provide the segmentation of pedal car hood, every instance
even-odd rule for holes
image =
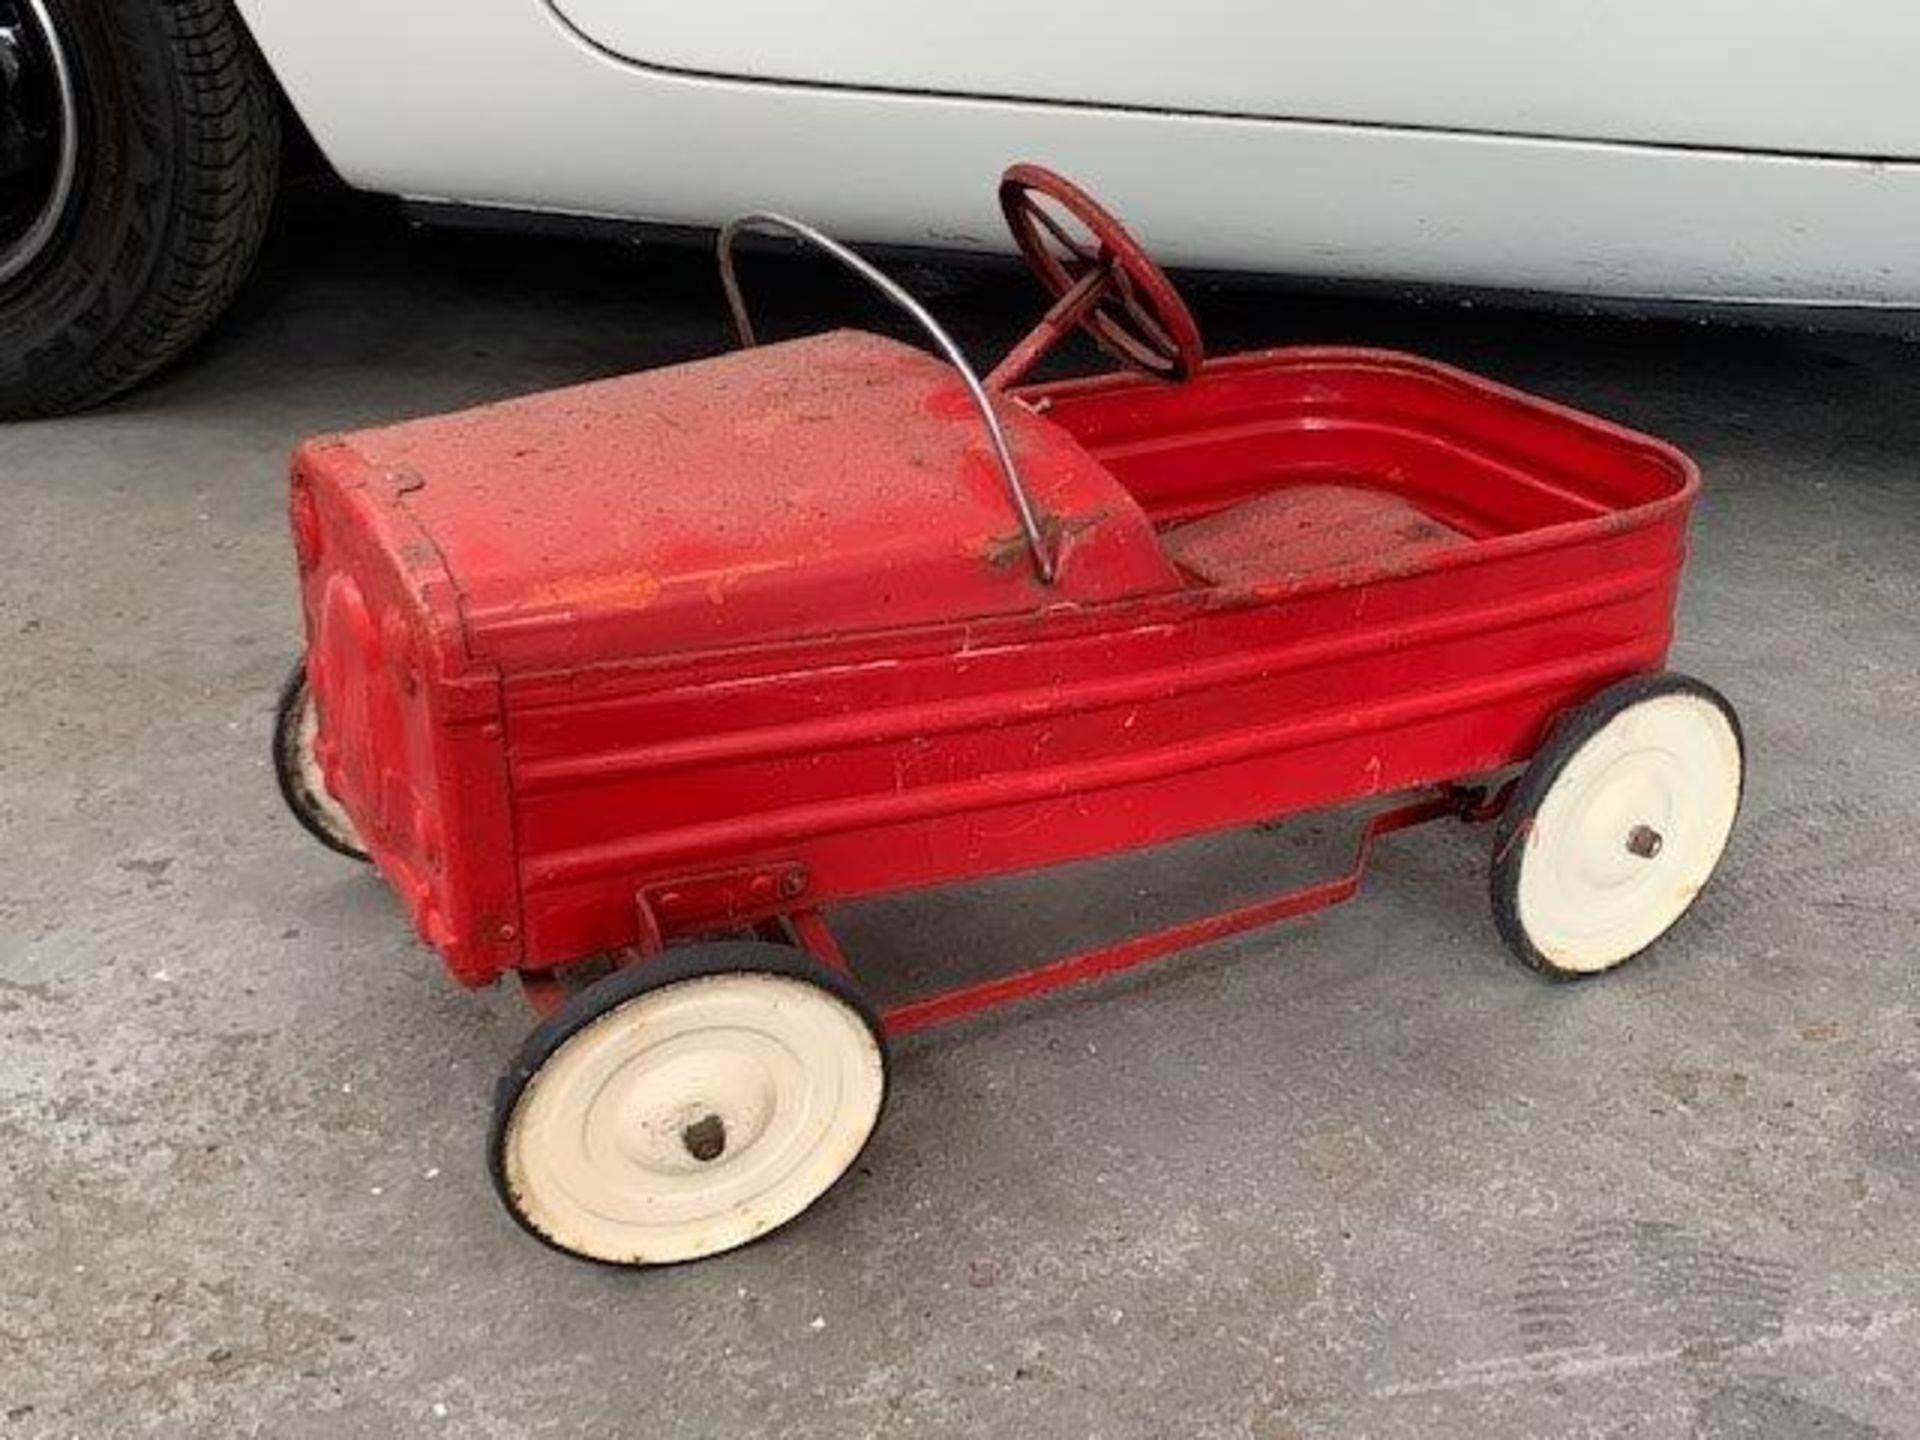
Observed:
[[[842,331],[320,441],[304,446],[295,466],[301,484],[363,491],[353,511],[386,530],[389,548],[431,544],[458,600],[470,656],[512,668],[540,668],[1018,612],[1177,588],[1179,583],[1133,498],[1065,432],[1010,398],[997,402],[1013,451],[1061,561],[1056,585],[1038,581],[980,419],[956,373],[928,353],[870,334]]]

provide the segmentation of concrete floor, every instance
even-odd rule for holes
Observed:
[[[1744,713],[1753,765],[1747,809],[1720,880],[1658,952],[1601,984],[1547,986],[1508,962],[1486,915],[1484,835],[1444,829],[1389,841],[1370,891],[1344,911],[1212,947],[1143,977],[905,1045],[889,1116],[859,1172],[794,1228],[749,1251],[666,1273],[615,1273],[568,1262],[528,1242],[495,1206],[480,1156],[491,1079],[530,1023],[515,992],[459,993],[413,943],[380,883],[313,846],[281,813],[264,760],[271,700],[297,643],[282,508],[284,455],[298,437],[716,351],[725,340],[718,290],[700,253],[407,233],[378,209],[321,195],[291,206],[259,281],[209,345],[162,383],[86,419],[0,429],[0,1295],[0,1436],[758,1435],[1875,1437],[1920,1434],[1920,1040],[1913,814],[1920,799],[1920,351],[1895,336],[1827,336],[1200,289],[1215,346],[1340,337],[1415,347],[1679,439],[1709,474],[1676,661],[1721,685]],[[1189,847],[1177,858],[865,908],[846,929],[871,972],[945,979],[1325,866],[1345,831],[1337,819]],[[1023,279],[910,265],[906,277],[984,353],[1034,309]],[[775,332],[871,312],[811,266],[762,259],[750,274]]]

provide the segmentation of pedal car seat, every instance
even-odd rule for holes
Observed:
[[[1400,569],[1436,548],[1466,543],[1468,535],[1430,516],[1399,495],[1357,484],[1290,484],[1166,530],[1162,539],[1164,551],[1181,569],[1202,582],[1230,586],[1250,586],[1366,563],[1387,571]]]

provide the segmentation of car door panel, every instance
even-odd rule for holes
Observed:
[[[701,226],[758,207],[795,213],[847,240],[1004,251],[1010,247],[993,198],[994,179],[1009,161],[1030,157],[1076,175],[1109,200],[1166,263],[1338,278],[1678,299],[1920,307],[1920,164],[1474,134],[1372,125],[1316,124],[750,83],[673,74],[607,57],[555,21],[544,0],[239,0],[245,17],[294,105],[331,163],[353,184],[435,205],[538,211]]]
[[[1848,155],[1920,155],[1920,107],[1912,103],[1920,46],[1911,0],[1848,0],[1843,16],[1800,0],[1530,0],[1349,0],[1339,5],[1288,0],[1189,0],[1183,5],[1129,5],[1091,0],[977,0],[961,5],[914,0],[740,0],[702,7],[671,0],[550,0],[558,14],[593,43],[636,64],[705,76],[1212,114]]]

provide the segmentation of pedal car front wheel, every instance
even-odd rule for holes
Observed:
[[[273,740],[273,763],[277,783],[286,806],[301,826],[324,845],[342,855],[364,862],[370,858],[350,817],[327,790],[314,747],[318,732],[318,713],[312,699],[303,657],[294,667],[278,699]]]
[[[513,1217],[535,1237],[560,1250],[597,1261],[638,1266],[695,1260],[744,1245],[799,1216],[854,1164],[876,1126],[887,1087],[887,1054],[879,1019],[851,981],[795,949],[757,941],[697,944],[616,972],[576,993],[537,1028],[497,1086],[489,1152],[495,1188]]]
[[[1523,774],[1496,829],[1491,884],[1494,917],[1504,940],[1524,964],[1556,978],[1580,978],[1611,970],[1646,949],[1680,919],[1712,875],[1727,844],[1741,799],[1745,743],[1729,702],[1706,684],[1674,674],[1655,674],[1617,683],[1562,720]]]

